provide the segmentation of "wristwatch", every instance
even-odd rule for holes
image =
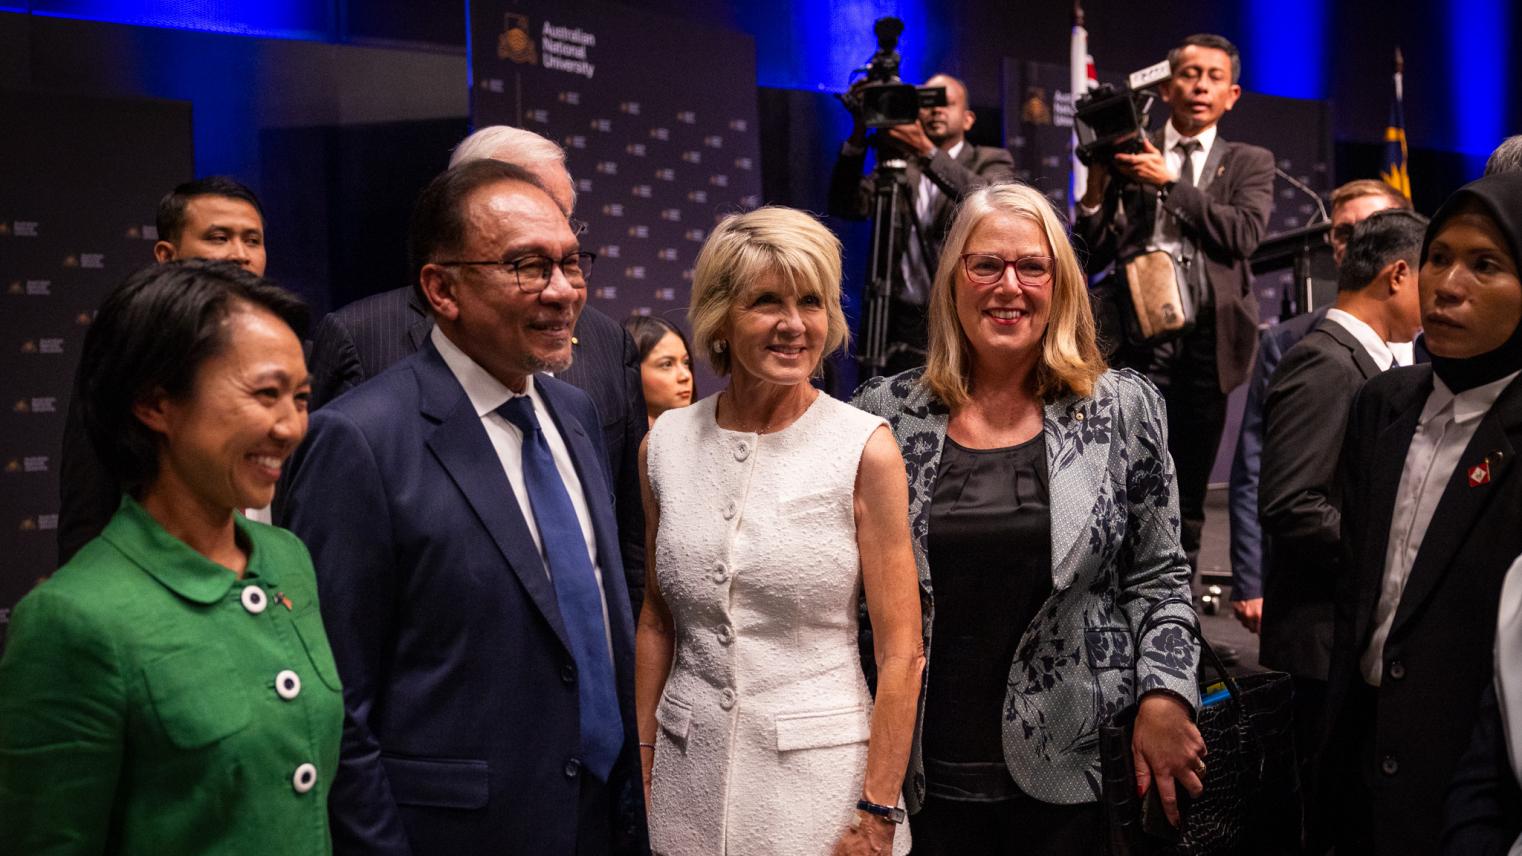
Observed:
[[[886,806],[874,803],[865,799],[860,799],[855,806],[858,810],[871,814],[885,821],[897,824],[905,822],[906,812],[903,808]]]

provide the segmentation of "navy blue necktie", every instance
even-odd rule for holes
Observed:
[[[498,413],[523,432],[523,474],[529,501],[552,577],[560,614],[569,638],[578,673],[580,728],[584,767],[605,782],[622,748],[625,736],[616,694],[613,668],[609,657],[601,594],[595,572],[571,498],[557,468],[529,396],[515,396],[496,409]]]

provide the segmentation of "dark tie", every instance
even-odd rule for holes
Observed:
[[[1175,149],[1181,153],[1182,158],[1179,175],[1178,184],[1195,186],[1194,170],[1191,161],[1192,154],[1202,148],[1200,141],[1193,139],[1185,139],[1176,144]]]
[[[497,412],[523,432],[523,474],[529,501],[552,578],[561,617],[567,632],[577,668],[583,766],[604,782],[623,745],[624,731],[616,694],[614,674],[608,651],[602,600],[593,566],[571,498],[557,468],[529,396],[515,396],[497,408]]]

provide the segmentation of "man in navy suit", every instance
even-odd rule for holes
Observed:
[[[587,392],[598,409],[610,468],[613,474],[623,560],[632,606],[636,615],[642,600],[644,580],[644,530],[636,452],[648,426],[636,346],[620,324],[588,303],[578,319],[572,340],[574,362],[555,376]],[[363,298],[325,316],[315,330],[311,357],[312,409],[317,409],[421,348],[434,322],[422,294],[416,286],[406,286]],[[499,124],[482,128],[465,138],[452,153],[449,167],[486,157],[528,169],[568,216],[573,213],[577,194],[565,164],[565,152],[559,145],[533,132]]]
[[[424,189],[414,214],[410,242],[412,268],[435,323],[418,351],[313,415],[307,441],[292,461],[283,521],[305,540],[317,569],[323,616],[344,685],[347,714],[342,758],[330,801],[335,852],[375,854],[604,854],[616,851],[622,825],[615,820],[619,792],[638,770],[632,715],[633,631],[597,410],[585,393],[548,375],[568,367],[591,264],[562,210],[529,172],[495,160],[478,160],[445,172]]]

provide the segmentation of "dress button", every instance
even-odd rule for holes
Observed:
[[[1389,674],[1392,679],[1399,680],[1403,679],[1406,675],[1406,671],[1402,662],[1398,661],[1394,661],[1389,666]]]
[[[712,574],[712,579],[715,584],[722,584],[728,581],[730,574],[727,565],[721,562],[716,565]]]
[[[250,585],[243,588],[240,596],[243,607],[250,613],[256,615],[262,613],[268,605],[268,598],[264,591],[257,585]]]
[[[1381,762],[1380,768],[1383,774],[1387,776],[1393,776],[1398,772],[1399,766],[1396,758],[1392,755],[1386,755]]]
[[[292,780],[294,790],[299,794],[304,794],[312,790],[316,783],[317,777],[317,771],[314,765],[310,763],[304,763],[296,768]]]
[[[723,511],[723,515],[726,520],[729,520],[734,518],[737,512],[737,505],[732,499],[726,502]]]
[[[579,774],[581,763],[577,758],[572,758],[566,761],[563,770],[565,776],[569,779],[575,779]]]
[[[727,625],[721,625],[717,631],[718,641],[723,645],[729,645],[734,641],[735,635],[731,626]]]
[[[726,688],[721,691],[719,701],[721,708],[726,711],[732,709],[736,702],[736,695],[732,688]]]
[[[563,666],[561,673],[562,681],[567,684],[574,684],[576,677],[576,669],[574,663],[568,663]]]
[[[750,446],[748,442],[742,441],[736,445],[734,452],[735,459],[742,462],[746,460],[750,452]]]
[[[291,670],[283,670],[275,677],[275,689],[280,698],[287,700],[295,699],[301,691],[301,682],[297,673]]]

